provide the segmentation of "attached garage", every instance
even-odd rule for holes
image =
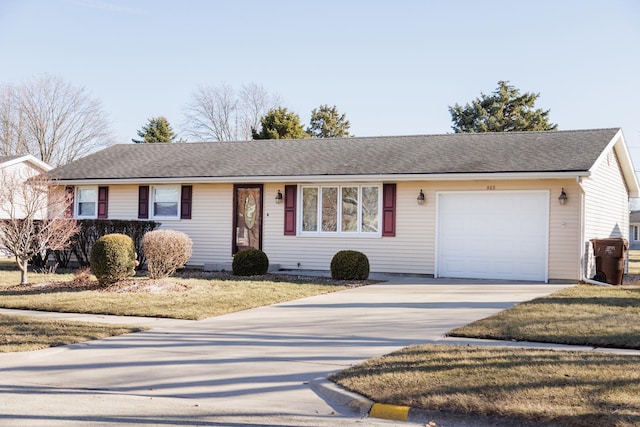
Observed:
[[[548,240],[549,220],[549,191],[526,191],[522,192],[502,191],[485,191],[483,192],[466,192],[438,193],[437,198],[437,276],[442,277],[547,281]]]

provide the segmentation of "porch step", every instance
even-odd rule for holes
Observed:
[[[232,263],[228,262],[229,263],[205,263],[203,266],[203,271],[232,271]],[[270,264],[267,272],[272,273],[276,272],[280,270],[280,264]]]

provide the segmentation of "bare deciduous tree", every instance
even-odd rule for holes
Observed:
[[[71,239],[79,230],[76,220],[65,218],[66,209],[72,201],[71,196],[62,188],[58,187],[45,175],[34,170],[17,172],[4,169],[0,171],[0,244],[14,257],[15,261],[21,272],[21,284],[27,284],[28,261],[36,254],[43,254],[50,250],[60,250],[69,247]]]
[[[16,86],[7,85],[0,87],[0,151],[6,155],[17,154],[31,154],[53,166],[63,165],[88,154],[113,142],[111,127],[99,101],[89,97],[84,88],[78,88],[56,76],[45,75],[25,84]]]
[[[21,154],[27,154],[29,150],[25,135],[24,122],[24,118],[15,100],[17,99],[16,90],[13,86],[3,85],[0,88],[0,154],[5,156]]]
[[[250,140],[252,135],[251,129],[256,129],[260,123],[260,119],[267,111],[280,103],[279,97],[270,94],[261,86],[254,83],[243,85],[238,94],[231,86],[224,84],[218,87],[201,86],[193,93],[191,102],[184,108],[185,116],[183,127],[188,136],[200,141],[221,141]]]

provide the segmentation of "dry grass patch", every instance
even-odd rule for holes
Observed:
[[[195,320],[325,293],[332,292],[365,283],[350,282],[341,284],[326,278],[277,275],[267,275],[258,277],[240,278],[221,273],[186,272],[179,276],[155,281],[144,277],[130,278],[106,287],[101,287],[93,277],[83,276],[79,279],[71,275],[61,276],[67,280],[61,280],[59,274],[29,275],[30,284],[26,286],[7,284],[20,282],[5,277],[11,272],[17,276],[17,272],[2,271],[5,278],[0,286],[0,307],[7,308],[65,312],[174,318]]]
[[[632,250],[628,252],[628,271],[629,275],[636,275],[640,274],[640,250]]]
[[[21,316],[8,316],[0,315],[0,352],[14,352],[29,351],[70,344],[140,331],[145,329],[136,327],[119,325],[119,326],[71,321],[63,321],[43,319]]]
[[[506,340],[530,341],[618,348],[640,349],[640,287],[604,287],[580,285],[556,292],[551,295],[520,304],[494,315],[449,332],[449,336],[482,338]]]
[[[487,347],[439,345],[412,346],[386,356],[373,359],[335,375],[331,379],[346,388],[363,395],[377,402],[465,414],[503,417],[580,427],[607,426],[640,426],[640,357],[578,352]]]

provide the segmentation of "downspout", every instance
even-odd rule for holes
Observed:
[[[586,276],[587,261],[588,251],[585,250],[585,202],[586,194],[584,188],[582,184],[582,179],[580,176],[576,176],[576,182],[580,191],[579,210],[580,234],[579,244],[580,246],[579,250],[580,258],[580,272],[579,276],[581,281],[589,280]]]

